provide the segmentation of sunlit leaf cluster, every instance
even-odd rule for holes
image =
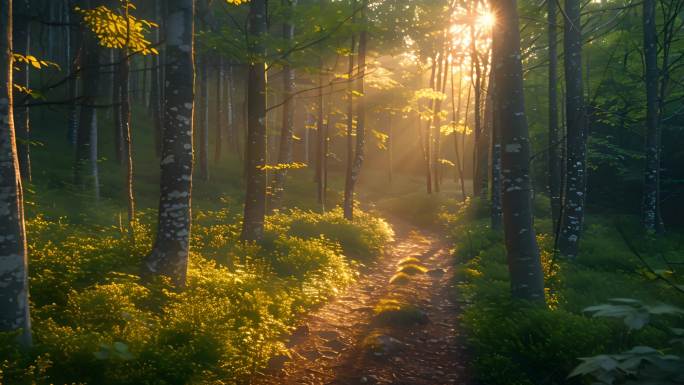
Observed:
[[[152,46],[152,43],[144,37],[153,28],[159,28],[156,23],[137,18],[129,14],[129,10],[134,10],[135,6],[126,0],[121,0],[121,7],[114,10],[102,5],[92,9],[75,8],[82,16],[84,22],[87,26],[97,37],[101,45],[108,48],[120,49],[125,48],[130,50],[134,53],[138,53],[143,55],[158,54],[158,50]]]

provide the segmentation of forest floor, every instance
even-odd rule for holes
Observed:
[[[292,357],[280,356],[272,359],[268,372],[255,380],[255,384],[329,384],[340,385],[363,384],[467,384],[466,360],[467,355],[463,348],[463,339],[458,330],[456,319],[459,309],[454,297],[451,254],[446,243],[435,234],[395,222],[396,239],[383,257],[363,271],[356,283],[330,302],[306,317],[290,338],[288,345]],[[401,284],[390,282],[408,257],[415,258],[412,265],[424,267],[424,271],[416,272]]]

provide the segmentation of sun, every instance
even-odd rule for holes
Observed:
[[[496,19],[494,14],[490,12],[488,12],[478,16],[476,20],[476,25],[480,26],[482,28],[490,28],[494,26],[496,22]]]

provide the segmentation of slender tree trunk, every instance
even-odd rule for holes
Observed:
[[[502,173],[501,134],[502,122],[498,105],[497,92],[498,92],[496,82],[494,78],[495,73],[492,69],[490,80],[490,96],[489,94],[491,113],[491,195],[490,225],[493,230],[500,230],[502,226]],[[496,47],[492,46],[492,58],[499,54]],[[493,44],[498,43],[493,40]]]
[[[324,116],[323,93],[323,62],[321,57],[319,65],[319,69],[317,99],[317,120],[316,118],[317,132],[316,161],[316,173],[317,195],[318,204],[320,205],[322,210],[325,211],[325,192],[324,169],[325,158],[326,156],[325,149],[326,137],[324,127]]]
[[[235,148],[236,153],[238,152],[237,148],[239,144],[237,140],[236,127],[234,113],[234,97],[233,90],[234,92],[233,80],[233,65],[229,63],[228,68],[226,91],[226,106],[227,120],[228,142],[231,147]]]
[[[78,125],[74,170],[74,184],[89,191],[96,192],[99,187],[94,185],[95,181],[92,179],[92,175],[96,174],[97,163],[91,162],[91,155],[92,147],[96,147],[97,143],[92,138],[95,109],[94,105],[97,103],[98,95],[98,87],[100,75],[100,51],[97,37],[88,31],[85,31],[83,35],[84,48],[82,58],[83,60],[81,73],[82,77],[80,119]],[[91,168],[86,173],[83,168]]]
[[[388,181],[391,185],[393,181],[393,145],[394,135],[392,121],[393,115],[391,111],[388,115],[387,149],[388,161]]]
[[[17,148],[22,179],[30,183],[32,179],[30,151],[30,123],[29,108],[27,105],[28,97],[25,93],[15,89],[14,92],[14,118],[17,141]],[[30,8],[28,0],[15,0],[13,14],[13,39],[14,51],[19,54],[30,55]],[[14,83],[30,90],[29,77],[29,65],[26,63],[14,66],[19,66],[19,70],[15,71]]]
[[[482,177],[481,175],[480,158],[481,144],[483,140],[481,116],[482,94],[482,70],[479,58],[479,53],[476,47],[476,37],[474,31],[474,26],[471,26],[471,62],[475,73],[475,77],[473,81],[474,95],[474,104],[473,108],[474,116],[474,132],[472,176],[473,192],[473,196],[482,198],[484,194],[481,182]]]
[[[356,79],[357,93],[359,97],[357,105],[357,123],[355,132],[356,136],[354,160],[352,164],[349,187],[349,196],[352,198],[349,206],[345,207],[345,218],[349,220],[353,220],[353,199],[355,187],[365,158],[365,121],[366,101],[364,85],[364,81],[366,66],[367,30],[362,29],[359,35],[358,68],[358,79]],[[367,0],[363,0],[361,15],[361,23],[364,29],[366,26],[366,18]]]
[[[246,157],[246,190],[242,236],[243,240],[258,240],[262,238],[265,212],[266,186],[267,182],[264,168],[266,164],[266,84],[264,56],[265,48],[259,40],[267,31],[267,13],[266,0],[251,0],[248,20],[249,28],[249,34],[251,38],[249,49],[255,57],[249,66],[247,99],[248,103],[248,127]]]
[[[150,99],[149,104],[152,116],[154,127],[154,136],[155,152],[158,157],[161,156],[163,120],[162,111],[162,95],[161,88],[163,83],[162,78],[162,54],[152,56],[152,60],[150,92]],[[159,21],[161,17],[160,0],[155,0],[154,9],[155,21]],[[155,28],[155,43],[161,42],[160,28]]]
[[[454,80],[453,67],[450,72],[451,82],[451,94],[452,116],[452,124],[454,124],[452,131],[454,141],[455,163],[455,174],[458,181],[460,181],[461,195],[462,193],[461,199],[465,200],[466,196],[463,172],[463,166],[462,168],[459,148],[458,133],[456,129],[460,122],[462,84],[462,76],[459,76],[458,95],[456,105],[454,102]],[[461,67],[462,62],[459,62],[459,70]]]
[[[494,0],[493,5],[501,20],[494,38],[498,47],[494,65],[500,121],[507,125],[501,129],[502,157],[504,233],[511,284],[512,297],[544,303],[544,289],[543,274],[533,224],[530,181],[530,147],[524,102],[519,25],[516,0]]]
[[[352,33],[351,40],[351,47],[349,56],[348,79],[347,96],[348,94],[347,107],[346,147],[345,186],[343,208],[345,218],[352,218],[353,214],[353,194],[352,173],[354,152],[353,141],[354,113],[353,104],[354,106],[354,84],[352,80],[354,75],[354,55],[356,48],[356,37]],[[352,22],[355,20],[352,15]],[[354,0],[354,7],[356,3]]]
[[[223,97],[224,93],[224,73],[223,58],[219,56],[218,63],[218,67],[216,73],[217,78],[216,81],[216,118],[214,127],[216,132],[215,139],[214,163],[218,164],[220,162],[222,154],[222,147],[224,139],[223,137],[224,129],[224,109],[223,111],[224,101]]]
[[[559,240],[559,249],[561,254],[566,257],[572,259],[576,258],[583,225],[586,177],[586,120],[583,96],[583,81],[582,76],[580,6],[580,0],[565,0],[566,25],[564,29],[564,56],[566,95],[567,143],[567,179],[561,232]]]
[[[660,211],[660,188],[659,183],[660,175],[660,148],[661,134],[659,125],[658,106],[658,78],[657,55],[658,47],[655,21],[656,9],[655,0],[644,0],[643,5],[644,51],[646,93],[646,143],[645,147],[646,161],[644,176],[644,186],[642,216],[643,227],[648,231],[663,232],[663,224]]]
[[[208,168],[209,124],[208,107],[209,103],[208,96],[209,95],[208,88],[208,73],[209,67],[208,63],[209,59],[206,55],[201,55],[200,60],[201,66],[199,87],[198,92],[200,95],[198,106],[199,104],[200,115],[198,120],[199,128],[198,135],[199,171],[199,178],[204,181],[209,180],[209,172]]]
[[[11,332],[20,331],[19,342],[27,348],[31,343],[31,326],[29,313],[28,272],[26,236],[24,224],[23,195],[13,118],[13,100],[12,17],[12,0],[0,0],[0,67],[0,267],[0,332]]]
[[[132,138],[131,121],[130,100],[129,83],[130,65],[129,51],[124,49],[121,56],[121,123],[123,138],[123,142],[124,158],[126,170],[126,177],[125,181],[127,205],[128,229],[130,238],[134,243],[135,239],[134,228],[135,214],[134,179]],[[126,15],[128,11],[126,8]]]
[[[69,58],[69,75],[68,88],[70,104],[69,104],[67,136],[71,144],[75,147],[77,138],[79,110],[77,98],[78,96],[78,81],[79,75],[81,50],[80,43],[80,27],[69,25],[68,41],[71,55]],[[74,0],[68,0],[67,23],[75,22],[77,18],[72,12],[76,4]]]
[[[439,161],[440,152],[441,122],[440,116],[442,103],[442,99],[437,99],[434,104],[432,127],[433,127],[432,142],[433,151],[432,158],[432,167],[434,191],[436,192],[440,192],[440,171],[441,164]],[[444,47],[440,60],[439,69],[435,84],[435,91],[441,92],[445,92],[448,67],[448,51],[447,47]]]
[[[194,89],[193,38],[194,0],[167,0],[169,18],[166,25],[166,69],[165,94],[167,98],[164,104],[164,125],[162,147],[160,194],[157,234],[153,249],[145,261],[145,268],[148,273],[169,276],[176,285],[183,286],[186,280],[189,240],[191,228],[191,200],[193,161],[192,144]]]
[[[283,98],[281,127],[278,160],[278,164],[283,165],[292,163],[293,159],[294,112],[295,102],[292,95],[295,91],[295,72],[288,62],[283,66]],[[270,206],[273,210],[281,206],[287,172],[287,168],[284,167],[276,170],[273,183],[271,204]],[[291,44],[294,37],[294,24],[288,19],[282,26],[283,39]],[[297,0],[282,0],[282,4],[288,7],[293,12],[297,4]]]
[[[431,195],[432,191],[432,145],[430,120],[427,121],[423,148],[426,170],[426,192]],[[437,81],[435,78],[437,69],[437,56],[434,56],[431,71],[429,86],[433,90]],[[433,108],[435,101],[431,99],[429,102],[429,111]]]
[[[113,74],[112,97],[113,119],[113,125],[115,159],[118,165],[123,164],[124,144],[122,105],[121,107],[122,95],[121,84],[123,80],[121,77],[121,70],[120,56],[112,60],[118,62],[112,65]]]
[[[549,145],[548,160],[548,176],[550,204],[553,228],[556,229],[561,210],[561,187],[562,181],[561,172],[561,165],[562,158],[560,157],[562,144],[560,142],[558,125],[557,72],[558,59],[557,46],[557,6],[556,1],[548,1],[547,3],[549,58],[548,81],[548,91],[549,105],[548,110],[549,116],[548,147]]]

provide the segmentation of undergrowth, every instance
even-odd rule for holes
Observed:
[[[0,383],[14,384],[53,383],[123,384],[245,383],[275,355],[285,351],[281,341],[295,325],[298,316],[318,305],[353,281],[358,273],[356,260],[368,261],[380,255],[384,246],[392,237],[391,228],[383,221],[361,211],[354,222],[345,220],[339,210],[323,214],[301,211],[275,213],[267,219],[267,238],[262,244],[244,244],[239,241],[240,220],[226,210],[197,212],[193,226],[187,286],[182,291],[172,287],[164,278],[142,283],[138,274],[142,259],[152,245],[151,213],[142,213],[136,226],[136,244],[131,245],[125,232],[117,227],[94,228],[71,224],[63,220],[49,220],[40,216],[27,222],[30,262],[30,284],[34,345],[29,352],[20,351],[9,335],[0,335]]]
[[[655,267],[662,263],[655,250],[675,260],[683,260],[677,233],[659,240],[638,234],[638,223],[632,219],[590,216],[581,244],[580,257],[572,263],[552,256],[553,240],[550,221],[544,213],[537,215],[536,225],[546,285],[546,309],[511,299],[503,233],[490,230],[487,206],[479,201],[470,201],[441,215],[454,243],[457,263],[455,270],[457,300],[465,303],[460,322],[468,337],[468,343],[473,352],[473,371],[476,382],[491,385],[515,385],[583,383],[581,378],[566,378],[580,362],[578,358],[628,350],[637,345],[666,346],[668,338],[667,326],[655,323],[637,331],[627,329],[621,320],[591,317],[583,312],[586,307],[602,303],[614,297],[636,298],[647,303],[667,302],[682,306],[684,298],[676,297],[671,289],[660,280],[649,276],[616,230],[615,220],[628,231],[633,242],[646,255],[654,255],[647,261]]]

